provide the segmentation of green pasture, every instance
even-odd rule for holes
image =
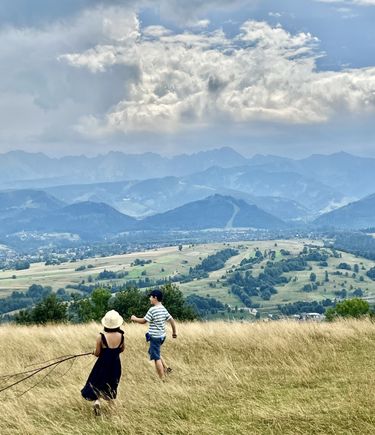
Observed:
[[[29,270],[18,271],[12,270],[0,271],[0,297],[4,297],[15,290],[25,291],[32,284],[51,286],[55,291],[70,284],[88,283],[89,276],[93,278],[92,283],[98,283],[95,279],[99,273],[105,270],[119,272],[129,272],[124,278],[113,280],[100,280],[99,283],[105,284],[115,283],[120,284],[133,280],[148,278],[152,280],[178,275],[187,275],[190,268],[195,266],[208,256],[228,247],[237,249],[239,253],[227,261],[224,268],[210,273],[208,278],[196,280],[178,285],[185,295],[195,294],[203,297],[210,296],[232,306],[243,307],[241,302],[235,295],[228,293],[228,286],[224,283],[226,274],[238,267],[243,259],[253,257],[257,249],[263,252],[275,251],[275,262],[285,258],[281,253],[282,249],[289,251],[292,257],[300,253],[305,245],[323,246],[323,242],[298,239],[293,240],[259,241],[205,244],[184,246],[181,251],[175,246],[128,254],[87,259],[71,263],[64,263],[60,265],[46,266],[42,263],[32,264]],[[302,300],[309,301],[337,297],[334,292],[346,289],[349,297],[353,290],[360,288],[365,292],[364,297],[371,302],[375,301],[375,282],[366,276],[366,271],[375,266],[375,262],[346,253],[341,251],[342,258],[328,258],[328,267],[319,266],[318,262],[309,262],[311,270],[285,273],[291,280],[285,285],[277,286],[278,294],[272,296],[268,302],[256,297],[252,297],[253,302],[261,304],[261,312],[274,311],[278,304],[284,304]],[[355,278],[352,277],[353,271],[340,270],[342,275],[333,275],[338,265],[343,262],[350,264],[352,268],[357,263],[360,269]],[[311,283],[310,275],[314,271],[320,284],[317,290],[308,293],[301,290],[304,285]],[[268,257],[259,264],[253,265],[252,272],[256,277],[263,269],[269,259]],[[149,264],[133,266],[135,259],[152,260]],[[329,282],[324,282],[325,272],[328,272]],[[75,269],[83,266],[87,268],[79,272]],[[359,281],[362,275],[364,281]]]

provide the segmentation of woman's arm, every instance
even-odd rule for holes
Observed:
[[[101,350],[101,336],[99,335],[96,340],[96,345],[95,349],[93,353],[96,357],[99,357]]]

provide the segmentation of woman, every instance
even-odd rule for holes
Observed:
[[[125,347],[124,340],[124,333],[120,328],[123,323],[123,319],[116,310],[111,310],[105,314],[101,322],[104,327],[104,333],[100,333],[96,341],[96,348],[93,354],[98,358],[89,376],[85,385],[81,391],[82,396],[87,400],[94,401],[94,411],[96,415],[100,415],[100,398],[107,400],[112,400],[116,398],[117,394],[117,389],[121,375],[121,368],[120,353],[124,351]]]

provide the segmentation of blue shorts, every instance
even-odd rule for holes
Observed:
[[[148,352],[150,356],[150,360],[160,360],[160,349],[166,338],[167,337],[153,337],[151,335],[149,340],[150,344]]]

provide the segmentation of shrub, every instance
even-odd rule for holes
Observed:
[[[339,317],[345,317],[343,318],[351,317],[358,318],[363,316],[369,314],[370,311],[370,307],[368,302],[358,298],[352,298],[354,299],[349,299],[339,303],[334,307],[328,308],[325,314],[327,319],[327,320],[331,321]]]

